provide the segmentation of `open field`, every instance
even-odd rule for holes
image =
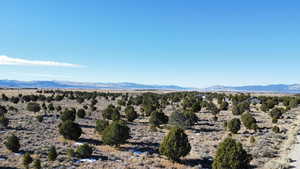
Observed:
[[[282,97],[289,99],[296,99],[291,95],[254,93],[250,95],[242,95],[239,103],[233,103],[238,93],[205,93],[158,91],[139,91],[75,90],[70,94],[71,90],[55,91],[44,91],[15,89],[16,90],[1,90],[0,94],[5,94],[9,100],[1,99],[0,105],[5,106],[8,111],[5,115],[9,120],[9,126],[0,130],[0,168],[24,168],[22,161],[24,152],[29,152],[33,158],[41,160],[43,168],[86,168],[139,169],[174,168],[182,169],[191,168],[199,169],[211,168],[218,146],[225,138],[230,137],[241,143],[246,151],[254,158],[251,162],[252,167],[258,169],[276,169],[281,165],[290,165],[283,162],[282,157],[288,153],[295,137],[295,132],[299,130],[300,109],[299,105],[286,106]],[[150,114],[159,109],[170,118],[173,112],[180,111],[191,111],[199,118],[196,122],[185,129],[192,150],[186,156],[181,158],[179,162],[172,162],[159,152],[159,146],[172,125],[167,123],[161,124],[154,129],[149,121]],[[118,147],[110,146],[103,143],[102,135],[95,131],[96,121],[104,118],[103,113],[111,103],[118,108],[121,115],[122,120],[127,121],[125,110],[128,105],[132,105],[139,116],[132,122],[126,122],[130,130],[130,138]],[[83,132],[78,140],[67,140],[60,133],[58,127],[61,122],[62,111],[69,108],[84,109],[87,115],[83,118],[76,117],[75,122],[80,125]],[[223,124],[234,118],[241,119],[241,115],[232,115],[233,108],[235,104],[249,102],[249,107],[243,112],[249,112],[257,121],[258,129],[248,129],[242,124],[240,130],[235,134],[228,130]],[[93,146],[94,150],[91,157],[92,161],[82,161],[77,157],[68,157],[67,150],[71,148],[75,150],[79,146],[86,143]],[[18,153],[9,152],[3,144],[12,133],[19,138],[21,147]],[[55,145],[58,155],[57,159],[53,161],[48,161],[48,148]],[[272,109],[281,108],[285,110],[275,123],[270,115]],[[271,108],[265,112],[260,109],[267,99],[274,99],[277,103]],[[36,112],[29,111],[27,105],[31,102],[38,103],[43,108]],[[27,95],[36,95],[37,99],[26,101],[22,98]],[[201,106],[201,110],[194,111],[192,105],[197,102]],[[226,109],[221,109],[220,100],[229,104]],[[156,106],[147,114],[148,103]],[[137,103],[134,98],[142,97],[141,103]],[[279,127],[280,132],[274,132],[273,126]],[[14,104],[11,98],[19,98],[18,102]],[[42,116],[43,120],[39,122],[36,116]],[[55,109],[48,109],[51,103]],[[211,104],[216,106],[217,110],[211,108]],[[64,96],[60,100],[57,96]],[[253,137],[256,141],[250,141]],[[44,98],[38,96],[46,96]]]

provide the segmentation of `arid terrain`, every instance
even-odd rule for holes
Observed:
[[[295,141],[296,136],[299,130],[300,120],[300,109],[297,105],[287,106],[283,99],[298,99],[292,95],[264,94],[257,93],[251,94],[225,93],[172,92],[168,91],[98,91],[82,90],[77,94],[75,90],[71,97],[67,92],[72,90],[54,91],[26,89],[15,90],[1,89],[0,94],[7,96],[8,100],[1,98],[0,104],[8,109],[4,116],[10,120],[7,127],[0,129],[0,168],[24,168],[22,159],[25,152],[29,152],[33,159],[41,159],[42,168],[56,169],[71,168],[79,168],[86,169],[90,168],[133,169],[152,169],[165,168],[184,169],[191,168],[198,169],[211,168],[218,146],[225,138],[230,137],[242,143],[244,149],[254,158],[251,162],[252,167],[258,169],[277,169],[289,166],[287,155]],[[185,130],[192,149],[187,156],[181,158],[180,162],[173,162],[159,152],[159,146],[172,125],[168,123],[159,125],[154,130],[149,121],[150,116],[145,106],[148,99],[145,98],[150,98],[150,102],[158,103],[161,111],[170,118],[171,114],[176,111],[189,110],[196,99],[202,110],[192,112],[199,118],[196,122]],[[104,118],[103,113],[110,104],[118,107],[122,120],[126,121],[125,109],[129,104],[133,105],[134,109],[138,114],[137,118],[127,124],[130,129],[130,137],[126,142],[117,147],[104,144],[101,135],[95,131],[96,121]],[[66,140],[59,132],[59,128],[61,113],[67,108],[83,109],[87,112],[84,118],[76,118],[75,122],[79,124],[83,132],[78,140]],[[235,135],[225,127],[225,123],[234,118],[240,118],[242,115],[233,115],[234,95],[242,98],[239,102],[249,102],[249,108],[244,112],[249,112],[257,120],[257,128],[248,129],[242,124],[240,129]],[[89,144],[94,150],[91,157],[84,159],[76,157],[70,158],[66,152],[70,148],[74,149],[85,143]],[[11,134],[18,136],[20,143],[20,151],[16,153],[10,151],[5,147],[4,143]],[[58,155],[55,161],[48,161],[48,148],[55,145]],[[269,98],[278,101],[274,106],[265,112],[260,109]],[[270,116],[270,112],[277,107],[285,110],[276,121]],[[42,108],[37,112],[29,111],[26,106],[31,102],[38,103]],[[27,101],[22,100],[25,95],[45,96],[46,98]],[[143,95],[141,103],[135,104],[129,103],[130,99],[136,98]],[[221,109],[220,101],[229,103],[227,108]],[[215,110],[206,104],[214,105],[219,109]],[[274,126],[278,127],[280,131],[274,133]],[[49,104],[53,104],[54,110],[49,110]],[[43,116],[43,121],[37,120],[37,116]],[[20,99],[16,102],[12,101],[12,97]],[[59,100],[58,95],[64,98]]]

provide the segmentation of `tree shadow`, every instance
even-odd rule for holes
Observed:
[[[97,146],[102,144],[102,142],[98,140],[92,139],[83,138],[79,138],[78,141],[82,143],[86,143],[90,144],[95,145]]]
[[[0,169],[17,169],[19,168],[13,167],[0,167]]]
[[[144,153],[155,154],[159,154],[159,148],[160,144],[156,143],[144,142],[130,142],[129,144],[133,145],[133,147],[123,147],[122,150],[127,151],[131,151],[131,152],[140,154]]]
[[[89,125],[84,125],[80,124],[81,129],[82,128],[86,128],[91,129],[95,128],[95,126]]]
[[[211,128],[201,128],[199,129],[190,129],[194,132],[196,133],[207,132],[205,133],[212,132],[218,132],[223,131],[221,129]]]
[[[202,159],[185,159],[180,161],[181,164],[183,164],[187,166],[194,167],[199,165],[203,166],[201,167],[203,168],[211,169],[212,167],[212,163],[214,162],[210,159],[213,159],[210,157],[206,157]]]

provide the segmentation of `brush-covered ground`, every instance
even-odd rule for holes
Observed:
[[[260,108],[261,104],[250,104],[250,111],[257,121],[257,124],[260,129],[256,131],[248,130],[242,125],[242,127],[238,134],[232,134],[224,128],[224,122],[234,118],[241,118],[232,114],[232,102],[228,100],[229,108],[227,111],[221,111],[217,114],[217,118],[204,107],[196,114],[200,120],[184,132],[188,135],[191,146],[191,151],[187,156],[182,158],[180,163],[174,163],[168,160],[166,157],[159,154],[159,146],[164,137],[168,132],[168,125],[163,125],[155,131],[150,128],[149,117],[143,115],[141,111],[141,106],[134,106],[139,115],[137,119],[132,122],[128,122],[131,138],[124,144],[117,148],[103,144],[101,136],[95,132],[96,120],[102,119],[102,112],[110,104],[118,105],[118,101],[123,97],[119,96],[115,97],[99,97],[94,98],[98,101],[95,105],[96,110],[87,109],[87,115],[84,119],[76,118],[75,122],[81,125],[83,132],[79,140],[75,141],[65,140],[59,133],[58,126],[61,122],[59,116],[61,111],[55,111],[42,110],[36,113],[28,111],[26,107],[28,103],[20,101],[16,104],[9,101],[5,101],[1,100],[0,104],[7,107],[13,107],[17,110],[9,110],[5,115],[9,120],[9,127],[0,129],[0,168],[23,168],[22,160],[24,152],[30,152],[33,158],[39,158],[42,164],[42,168],[56,169],[61,168],[81,168],[86,169],[90,168],[131,169],[141,169],[176,168],[180,169],[195,168],[199,169],[210,168],[219,143],[229,135],[243,144],[246,151],[253,156],[252,164],[254,168],[261,169],[272,169],[265,166],[280,157],[280,155],[288,149],[287,142],[292,135],[291,132],[297,128],[299,124],[297,119],[300,114],[300,108],[294,108],[284,113],[282,118],[278,120],[277,124],[272,123],[272,119],[269,114],[261,111]],[[80,161],[80,159],[74,158],[70,159],[67,155],[67,149],[71,148],[76,149],[79,145],[87,143],[95,148],[92,157],[93,161]],[[91,100],[85,99],[83,103],[65,97],[62,101],[51,101],[54,107],[61,106],[63,111],[63,109],[73,107],[80,110],[85,105],[90,105]],[[20,153],[15,153],[8,151],[4,145],[6,139],[10,134],[15,134],[20,140]],[[4,94],[9,98],[13,96],[18,97],[31,94],[40,95],[36,90],[27,90],[0,90],[0,94]],[[168,104],[163,108],[163,112],[169,117],[173,111],[182,109],[182,99],[178,102]],[[50,162],[47,156],[48,150],[51,145],[56,147],[58,154],[57,160]],[[142,94],[145,92],[127,92],[122,93],[134,97]],[[274,125],[280,128],[281,133],[274,133],[272,129]],[[38,115],[44,115],[43,121],[39,122],[36,117]],[[41,105],[44,103],[48,106],[50,103],[46,101],[35,101]],[[121,113],[124,117],[124,112],[125,106],[121,106]],[[255,138],[255,142],[250,142],[251,135]],[[271,167],[277,168],[276,163],[272,163]],[[211,100],[217,105],[217,98]],[[50,96],[53,94],[46,93],[41,95]],[[282,103],[276,106],[283,107]]]

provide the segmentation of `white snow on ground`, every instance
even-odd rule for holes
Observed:
[[[95,159],[90,158],[92,159],[82,159],[78,161],[82,162],[86,162],[91,163],[98,161]]]
[[[289,153],[289,158],[293,160],[292,161],[291,165],[295,167],[294,169],[300,169],[300,133],[298,133],[297,140],[297,145],[296,143],[292,150],[290,154]]]
[[[84,143],[77,142],[73,144],[76,146],[80,146],[84,144]]]

